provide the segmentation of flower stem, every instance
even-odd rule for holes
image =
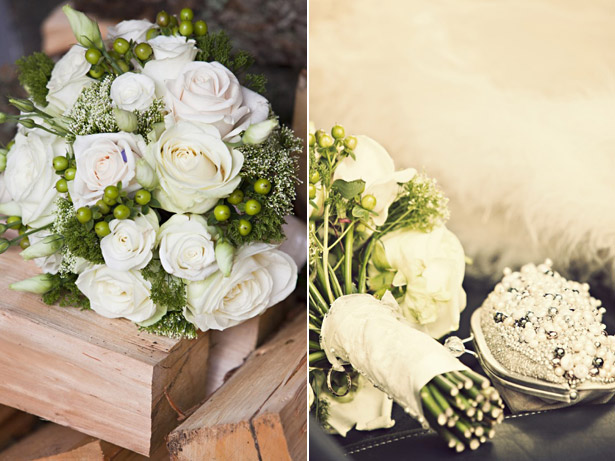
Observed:
[[[327,303],[311,279],[309,282],[309,290],[310,294],[317,302],[317,306],[323,314],[329,311]]]
[[[329,267],[329,247],[328,243],[329,237],[329,226],[330,204],[326,204],[324,212],[324,226],[323,245],[322,266],[325,268],[324,273],[323,282],[324,288],[330,303],[332,303],[335,299],[331,286],[329,276],[329,271],[325,269]]]
[[[54,224],[52,223],[46,225],[39,228],[33,229],[30,230],[10,240],[9,242],[12,246],[12,244],[17,242],[23,238],[39,231],[44,230],[49,228]]]
[[[344,271],[345,283],[345,294],[351,294],[354,292],[354,288],[352,280],[352,264],[353,260],[354,240],[354,222],[352,222],[347,230],[345,241]]]
[[[358,280],[358,293],[366,293],[367,266],[378,239],[377,237],[373,236],[371,239],[364,252],[362,262],[360,268]]]

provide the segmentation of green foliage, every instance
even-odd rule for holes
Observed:
[[[152,286],[150,298],[156,305],[166,307],[168,312],[175,311],[182,311],[186,304],[186,291],[185,286],[182,280],[167,273],[163,268],[159,260],[153,259],[141,272],[145,279],[150,282]]]
[[[250,53],[244,50],[234,52],[230,38],[225,31],[220,31],[213,33],[209,33],[203,36],[196,38],[196,45],[199,50],[196,57],[196,61],[203,61],[210,62],[217,61],[233,72],[238,78],[254,64],[254,59]],[[258,93],[265,93],[266,78],[262,75],[256,74],[246,74],[243,83]]]
[[[429,232],[437,225],[445,223],[449,217],[449,212],[447,206],[448,200],[444,195],[436,180],[419,173],[411,181],[403,185],[401,192],[389,209],[387,220],[383,227],[383,231],[388,232],[402,228],[418,230],[424,232]]]
[[[42,296],[43,301],[49,305],[58,304],[62,307],[78,307],[82,309],[90,309],[90,304],[89,300],[78,288],[75,283],[78,276],[72,273],[64,274],[57,273],[59,274],[48,274],[52,279],[53,288]]]
[[[244,145],[237,148],[244,154],[244,162],[241,173],[243,179],[240,187],[245,196],[244,202],[253,198],[261,202],[262,208],[260,213],[250,218],[252,229],[251,233],[246,236],[241,236],[238,231],[238,220],[232,220],[227,228],[227,235],[236,246],[254,241],[277,242],[281,241],[284,236],[282,229],[285,216],[293,213],[293,204],[296,194],[295,187],[299,181],[296,176],[297,166],[297,157],[302,149],[302,142],[289,128],[282,126],[273,131],[267,140],[259,145]],[[252,186],[259,179],[268,179],[272,184],[272,190],[265,196],[255,193]]]
[[[173,311],[174,312],[169,312],[158,322],[148,327],[139,327],[139,331],[145,331],[154,334],[175,338],[180,338],[195,339],[197,336],[197,331],[195,326],[186,320],[181,312]]]
[[[65,239],[65,245],[72,255],[82,258],[95,264],[103,264],[104,260],[100,246],[100,242],[94,231],[78,221],[76,216],[66,222],[61,233]]]
[[[94,82],[83,90],[68,115],[72,120],[69,126],[70,131],[76,135],[84,135],[102,133],[112,133],[120,131],[113,112],[113,106],[110,94],[110,90],[115,76],[109,75],[102,80]],[[156,99],[148,108],[142,111],[135,110],[134,113],[137,117],[137,128],[136,132],[146,139],[148,134],[153,128],[154,124],[164,121],[165,109],[164,102],[160,99]]]
[[[36,52],[31,55],[22,57],[16,61],[18,76],[20,83],[32,98],[35,103],[42,107],[47,106],[47,102],[46,97],[48,93],[47,84],[51,76],[54,64],[50,57],[41,52]]]

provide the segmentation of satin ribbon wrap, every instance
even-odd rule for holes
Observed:
[[[388,291],[381,301],[368,294],[355,294],[343,296],[335,300],[323,322],[321,332],[321,345],[334,369],[342,372],[344,364],[348,363],[375,386],[383,391],[423,425],[428,428],[424,415],[419,394],[421,389],[434,377],[443,373],[467,368],[443,346],[428,335],[417,330],[405,320],[397,303]]]

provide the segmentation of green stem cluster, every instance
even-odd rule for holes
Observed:
[[[504,417],[503,410],[504,406],[498,392],[492,387],[487,379],[470,370],[463,370],[445,373],[437,376],[421,389],[420,395],[425,415],[432,429],[436,431],[447,443],[449,447],[457,452],[461,452],[468,448],[475,450],[483,443],[494,436],[495,432],[494,426],[501,423]]]

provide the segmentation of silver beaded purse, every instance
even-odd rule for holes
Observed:
[[[526,264],[518,273],[506,268],[503,278],[489,295],[480,308],[473,313],[471,323],[475,349],[482,366],[493,382],[507,390],[520,392],[539,399],[546,404],[561,406],[576,404],[581,401],[604,402],[610,400],[615,394],[615,336],[608,336],[602,317],[606,311],[600,301],[590,296],[589,285],[567,280],[552,269],[552,262],[548,259],[543,265]]]

